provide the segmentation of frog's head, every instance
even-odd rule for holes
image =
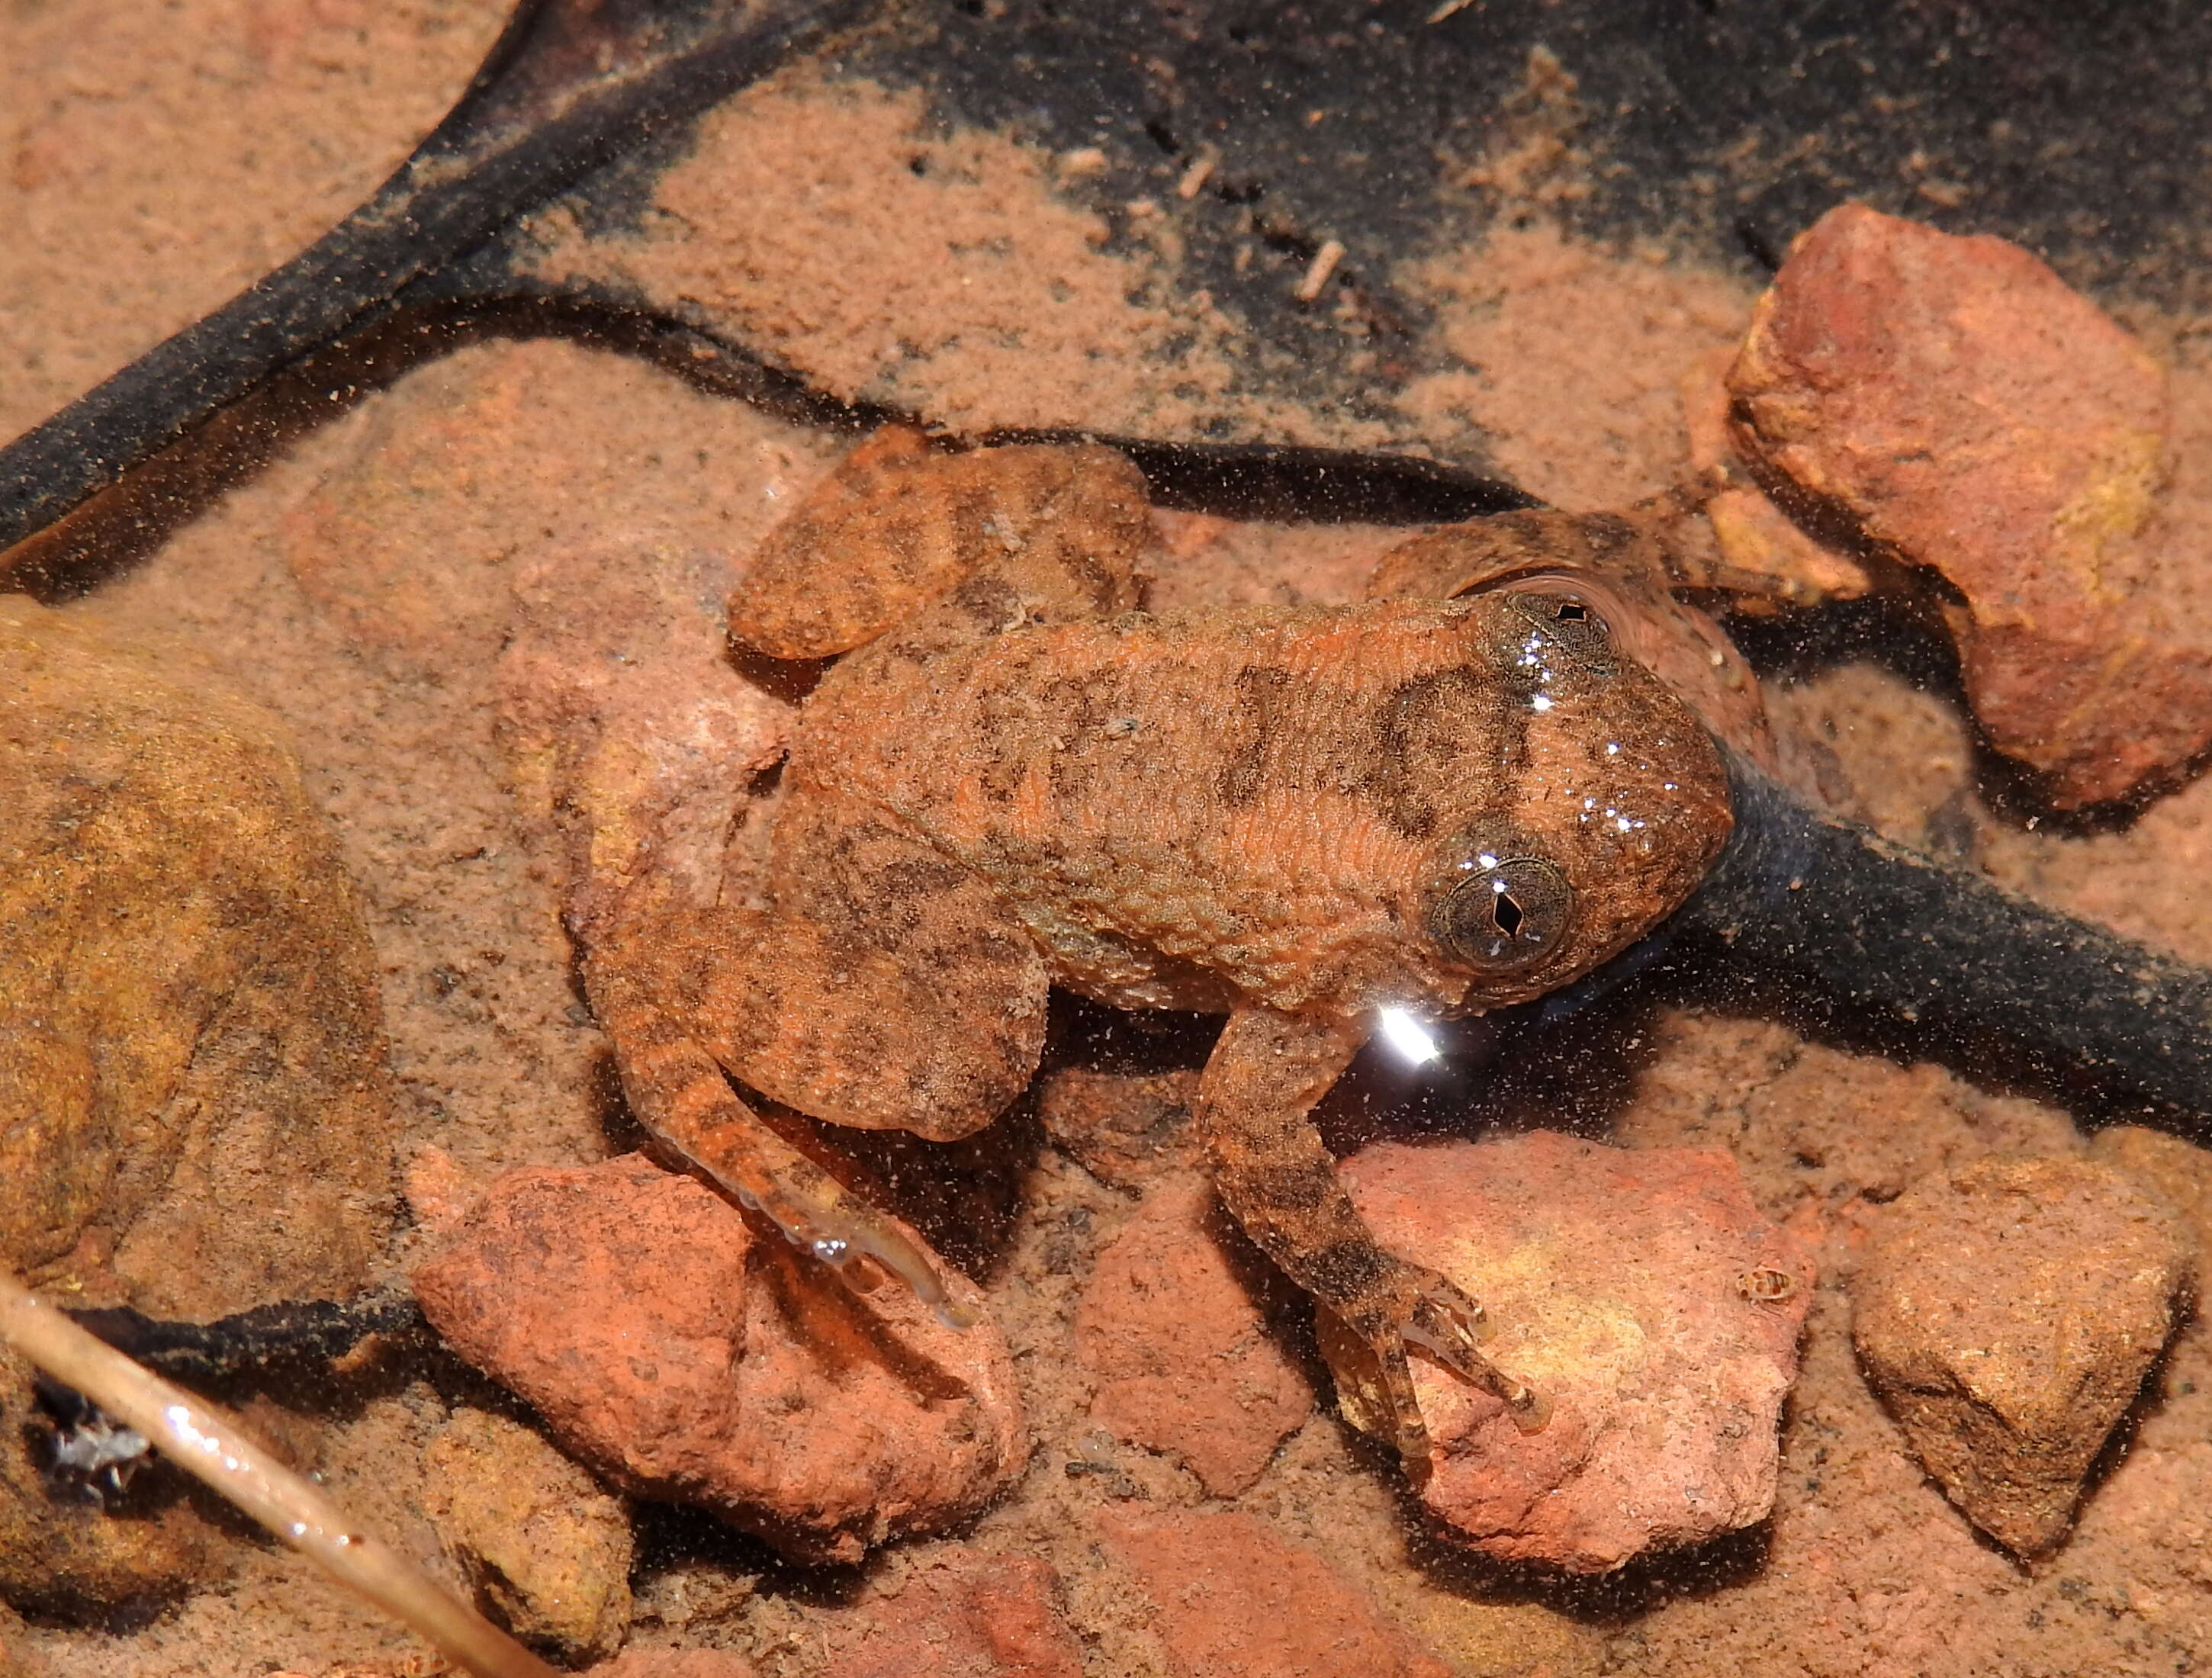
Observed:
[[[1571,982],[1649,931],[1678,906],[1705,874],[1731,830],[1728,785],[1721,753],[1695,714],[1635,656],[1636,617],[1596,580],[1577,572],[1513,579],[1466,602],[1477,668],[1487,673],[1486,763],[1462,763],[1450,798],[1437,798],[1437,838],[1424,855],[1419,893],[1422,928],[1447,972],[1466,976],[1461,1006],[1480,1009],[1528,1000]]]

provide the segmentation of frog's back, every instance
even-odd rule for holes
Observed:
[[[1480,772],[1509,718],[1504,685],[1480,654],[1481,628],[1473,603],[1382,603],[1348,608],[1256,608],[1159,617],[1143,614],[1015,631],[923,661],[889,666],[843,696],[826,690],[810,704],[794,767],[893,807],[953,853],[976,860],[1009,845],[1073,852],[1161,835],[1188,847],[1233,837],[1249,811],[1279,795],[1392,818],[1410,837],[1421,824],[1390,763],[1403,756],[1402,714],[1441,680],[1454,690],[1457,773]]]
[[[1426,989],[1434,976],[1409,970],[1407,925],[1438,843],[1476,812],[1510,812],[1528,793],[1534,728],[1558,729],[1534,674],[1515,663],[1528,628],[1494,597],[1454,602],[1382,602],[1341,609],[1256,609],[1105,620],[1019,629],[934,658],[830,679],[809,705],[793,773],[866,796],[936,846],[991,877],[1057,951],[1066,977],[1137,951],[1224,977],[1238,990],[1291,1005],[1346,987]],[[1613,707],[1624,725],[1646,721],[1656,700],[1667,722],[1709,744],[1662,688],[1631,666],[1634,703]],[[1619,734],[1608,716],[1578,724]]]

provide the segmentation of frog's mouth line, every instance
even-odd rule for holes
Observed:
[[[1546,1019],[1571,1011],[1640,970],[1666,964],[1710,991],[1714,970],[1735,994],[1775,983],[1819,1025],[1948,1065],[1978,1081],[2023,1087],[2103,1122],[2119,1106],[2201,1141],[2212,1134],[2212,971],[2148,951],[2105,929],[2045,909],[1971,872],[1900,847],[1858,825],[1814,812],[1755,765],[1725,747],[1735,828],[1703,883],[1662,927],[1578,983],[1530,1006]]]

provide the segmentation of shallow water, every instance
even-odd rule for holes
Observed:
[[[1209,1027],[1061,1007],[1042,1104],[942,1156],[919,1144],[873,1159],[907,1211],[977,1280],[1011,1348],[1035,1454],[1011,1493],[949,1535],[896,1544],[859,1568],[796,1566],[696,1513],[635,1506],[634,1644],[735,1650],[770,1675],[900,1669],[930,1639],[975,1670],[1195,1673],[1397,1669],[1478,1674],[2185,1671],[2212,1653],[2198,1515],[2212,1486],[2212,1357],[2201,1323],[2182,1328],[2098,1471],[2073,1539],[2032,1568],[1979,1538],[1916,1464],[1853,1358],[1844,1283],[1887,1206],[1913,1183],[1991,1153],[2094,1153],[2087,1131],[2006,1065],[1945,1068],[1712,980],[1632,988],[1545,1036],[1468,1034],[1426,1082],[1366,1064],[1324,1115],[1331,1145],[1554,1128],[1628,1147],[1726,1148],[1765,1217],[1800,1232],[1819,1257],[1771,1517],[1743,1534],[1591,1582],[1479,1561],[1440,1539],[1388,1457],[1339,1420],[1306,1312],[1233,1238],[1230,1278],[1189,1281],[1225,1310],[1243,1290],[1282,1428],[1242,1486],[1128,1440],[1137,1424],[1103,1401],[1098,1302],[1190,1168],[1166,1128],[1119,1160],[1051,1128],[1051,1077],[1089,1067],[1171,1074],[1200,1064]],[[1594,90],[1623,73],[1563,22],[1555,70],[1518,53],[1432,149],[1431,220],[1408,249],[1358,242],[1316,308],[1252,304],[1294,287],[1329,225],[1277,226],[1280,201],[1319,216],[1329,192],[1251,197],[1233,134],[1131,142],[1117,117],[1093,173],[1056,106],[1016,126],[950,125],[881,53],[872,81],[800,70],[730,102],[708,128],[718,172],[670,177],[681,214],[623,250],[550,240],[549,270],[580,257],[708,315],[824,392],[908,407],[961,430],[1051,423],[1427,449],[1496,470],[1570,508],[1618,508],[1668,486],[1688,462],[1681,382],[1744,333],[1762,280],[1722,208],[1686,217],[1673,180],[1641,221],[1608,220],[1632,153]],[[499,339],[427,362],[300,438],[65,611],[118,641],[155,647],[282,718],[361,901],[392,1047],[394,1196],[371,1282],[392,1281],[428,1250],[439,1206],[511,1167],[596,1161],[635,1146],[558,916],[572,841],[529,775],[521,654],[565,670],[606,621],[665,625],[670,670],[693,658],[735,697],[714,721],[753,755],[698,781],[701,809],[742,809],[787,713],[721,666],[717,603],[760,536],[848,445],[596,347]],[[453,94],[498,21],[490,6],[301,13],[211,1],[97,17],[54,5],[0,23],[15,151],[0,273],[0,426],[24,426],[252,275],[357,199]],[[2039,810],[1990,761],[1924,636],[1846,614],[1788,629],[1751,627],[1786,779],[1888,835],[2185,958],[2212,964],[2212,909],[2199,889],[2212,812],[2201,780],[2091,831]],[[60,1675],[404,1668],[410,1643],[216,1514],[214,1582],[173,1598],[36,1607],[0,1644]],[[463,1409],[530,1414],[448,1354],[400,1345],[354,1369],[231,1382],[222,1393],[386,1536],[434,1559],[432,1447]],[[1242,526],[1164,517],[1155,607],[1351,599],[1391,532]],[[2157,240],[2136,233],[2102,254],[2088,234],[2050,250],[2172,367],[2176,506],[2192,509],[2209,461],[2203,337]],[[1830,154],[1755,148],[1756,209],[1780,223],[1869,185],[1875,149],[1902,150],[1920,105],[1871,123],[1881,76],[1854,78]],[[1881,207],[2030,238],[2063,223],[2010,198],[2009,140],[1982,159],[1933,114],[1939,149]],[[676,693],[622,702],[627,725],[671,733],[696,719]],[[2058,48],[2025,25],[1996,46],[2031,69]],[[217,1310],[258,1303],[249,1278],[198,1278]],[[2212,591],[2178,551],[2162,587],[2190,606]],[[1189,199],[1176,190],[1205,146],[1227,159]],[[707,855],[729,824],[702,818],[682,837]],[[998,115],[963,59],[963,109]],[[182,1496],[149,1471],[133,1508]]]

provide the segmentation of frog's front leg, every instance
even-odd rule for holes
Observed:
[[[1478,1349],[1480,1307],[1443,1276],[1382,1249],[1354,1208],[1310,1120],[1311,1110],[1346,1067],[1365,1036],[1353,1022],[1300,1017],[1254,1006],[1231,1016],[1202,1074],[1198,1108],[1218,1193],[1243,1227],[1279,1268],[1370,1347],[1377,1359],[1401,1456],[1413,1474],[1427,1472],[1429,1445],[1407,1360],[1407,1342],[1419,1345],[1447,1366],[1500,1398],[1524,1428],[1541,1426],[1547,1408],[1534,1390],[1497,1369]]]

